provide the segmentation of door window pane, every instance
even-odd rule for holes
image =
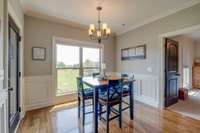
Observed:
[[[94,48],[83,48],[83,67],[99,67],[100,61],[100,49]]]
[[[14,89],[11,91],[10,92],[10,119],[13,119],[14,116],[17,112],[17,35],[15,31],[11,28],[10,29],[10,37],[9,54],[9,63],[10,61],[9,67],[10,65],[9,70],[9,80],[10,80],[9,84],[10,88]]]
[[[56,47],[56,51],[57,55],[56,60],[57,80],[57,85],[56,96],[60,96],[77,92],[76,79],[77,77],[82,76],[92,76],[93,73],[100,73],[100,49],[98,48],[90,48],[74,46],[63,45],[61,44],[57,44]]]
[[[80,67],[79,58],[80,55],[79,54],[80,47],[74,46],[70,46],[58,44],[57,47],[57,68],[72,68],[76,67],[76,68]]]
[[[57,69],[57,96],[62,95],[68,93],[73,93],[77,91],[76,84],[76,77],[80,76],[79,75],[79,69]]]
[[[57,47],[57,62],[56,66],[57,70],[57,86],[56,95],[58,96],[72,93],[76,92],[76,77],[80,76],[79,75],[80,65],[80,47],[75,46],[71,46],[63,45],[58,44]]]

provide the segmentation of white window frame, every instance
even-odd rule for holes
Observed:
[[[77,93],[73,93],[60,96],[56,96],[57,84],[57,76],[56,61],[57,51],[56,47],[58,43],[62,44],[63,45],[74,46],[90,48],[99,48],[101,49],[100,60],[100,68],[101,70],[101,66],[102,62],[104,62],[103,58],[104,56],[104,45],[102,44],[95,43],[84,41],[69,39],[68,38],[56,37],[54,35],[53,39],[52,56],[52,98],[53,96],[52,102],[55,104],[77,100]]]
[[[189,89],[190,89],[190,68],[188,66],[184,66],[183,69],[183,77],[182,75],[183,87]]]

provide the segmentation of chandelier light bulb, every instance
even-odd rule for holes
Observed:
[[[106,34],[109,35],[111,34],[111,32],[110,28],[107,28],[106,30]]]
[[[97,33],[97,37],[101,37],[101,31],[98,30]]]
[[[105,23],[103,23],[102,28],[104,30],[108,29],[107,28],[107,24]]]
[[[93,34],[91,29],[88,30],[90,36]]]
[[[93,31],[95,30],[95,25],[94,24],[90,24],[90,30]]]

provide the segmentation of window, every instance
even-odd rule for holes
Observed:
[[[183,70],[183,86],[184,88],[188,88],[189,90],[189,74],[190,76],[189,68],[188,67],[184,67]]]
[[[76,77],[79,76],[79,71],[80,65],[79,60],[80,54],[79,49],[81,48],[74,46],[70,46],[62,45],[58,44],[57,47],[57,62],[56,66],[57,70],[57,90],[56,94],[58,95],[62,95],[66,93],[71,93],[76,91]]]
[[[101,49],[99,48],[95,48],[83,47],[66,45],[60,44],[56,44],[56,69],[57,81],[57,85],[56,96],[58,96],[75,93],[77,91],[76,82],[76,77],[81,76],[90,76],[94,73],[100,73],[101,55]]]
[[[86,76],[90,76],[94,73],[100,73],[100,49],[96,48],[85,48],[85,46],[82,50],[83,56],[82,54],[83,59],[82,62],[83,60],[82,66],[83,64],[83,75]]]

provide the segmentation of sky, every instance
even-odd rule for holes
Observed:
[[[81,47],[75,46],[70,46],[59,44],[57,44],[57,62],[62,62],[66,64],[67,65],[71,65],[80,63],[79,62],[79,48]],[[99,49],[95,48],[89,48],[83,47],[83,62],[87,59],[89,59],[96,62],[99,60]]]

